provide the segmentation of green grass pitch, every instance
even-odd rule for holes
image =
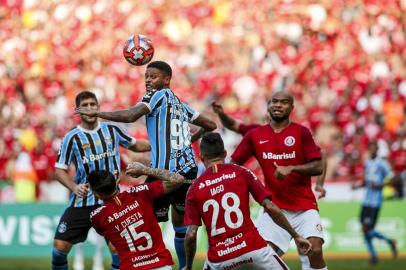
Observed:
[[[366,260],[354,259],[333,259],[327,260],[329,270],[400,270],[406,270],[406,258],[401,259],[384,259],[379,262],[379,264],[372,266],[368,266]],[[48,258],[16,259],[0,258],[0,270],[42,270],[51,269],[50,264],[52,259]],[[288,259],[286,261],[291,270],[300,270],[300,264],[298,259]],[[194,265],[194,269],[202,269],[203,264],[203,260],[198,260]],[[85,270],[91,270],[91,259],[86,259]],[[105,270],[110,270],[108,263],[106,259],[105,266]],[[70,269],[72,269],[72,261],[70,258]],[[173,269],[178,269],[174,267]]]

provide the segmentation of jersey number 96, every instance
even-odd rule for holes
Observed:
[[[190,128],[188,124],[188,122],[181,122],[180,120],[176,119],[172,119],[171,122],[170,130],[171,134],[171,147],[176,150],[181,150],[185,147],[189,146],[191,143],[190,132]]]

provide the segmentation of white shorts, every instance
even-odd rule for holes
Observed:
[[[321,238],[324,242],[320,216],[318,211],[313,209],[304,211],[297,211],[283,210],[282,208],[282,212],[296,232],[305,238],[314,237]],[[288,232],[275,223],[269,215],[262,209],[257,220],[256,225],[260,234],[265,240],[274,244],[284,253],[288,250],[291,242],[292,238]]]
[[[266,246],[266,247],[246,253],[233,259],[228,260],[218,263],[212,263],[206,259],[205,264],[203,270],[267,270],[290,270],[287,266],[277,254],[273,250],[270,246]]]
[[[153,270],[170,270],[174,269],[170,266],[164,266],[162,267],[150,269]]]

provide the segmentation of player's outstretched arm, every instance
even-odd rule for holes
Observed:
[[[129,109],[110,112],[99,112],[99,111],[83,107],[75,109],[75,114],[81,114],[86,115],[92,117],[97,117],[115,122],[119,122],[130,123],[134,122],[144,115],[148,114],[150,112],[148,107],[144,103],[139,103],[133,107]]]
[[[137,162],[132,162],[127,167],[126,174],[127,174],[133,177],[137,177],[143,175],[151,176],[158,179],[162,180],[165,194],[169,193],[173,191],[184,183],[185,181],[184,177],[176,173],[172,173],[167,170],[163,169],[151,168],[146,166],[141,163]]]
[[[128,149],[134,152],[146,152],[151,151],[151,147],[148,141],[149,140],[137,139],[135,144],[131,145]]]
[[[265,212],[267,212],[276,224],[287,231],[292,237],[295,241],[295,242],[298,247],[303,253],[303,254],[307,254],[311,249],[311,243],[306,239],[305,239],[298,234],[292,227],[286,218],[281,211],[279,207],[272,203],[270,199],[264,199],[262,203],[261,204],[264,208]]]
[[[192,270],[193,263],[196,251],[196,246],[197,236],[198,226],[194,225],[189,225],[186,233],[185,240],[185,244],[186,262],[186,266],[181,270]]]
[[[192,143],[196,141],[205,133],[213,130],[217,128],[217,124],[208,118],[202,115],[200,115],[194,120],[193,120],[192,124],[202,127],[199,130],[192,135],[191,140]]]
[[[216,129],[217,127],[216,123],[208,118],[200,114],[197,118],[192,121],[192,124],[199,126],[207,131],[211,131]]]
[[[212,108],[214,112],[218,115],[220,120],[224,127],[237,133],[241,133],[239,131],[239,127],[240,123],[225,113],[223,109],[222,105],[219,104],[215,102],[212,102]]]

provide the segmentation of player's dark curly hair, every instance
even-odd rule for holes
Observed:
[[[77,95],[75,99],[75,103],[76,107],[79,107],[81,101],[87,99],[91,98],[96,100],[97,104],[98,102],[97,98],[95,94],[89,91],[83,91],[78,94]]]
[[[102,194],[109,195],[113,193],[116,189],[116,180],[114,176],[111,172],[104,170],[97,170],[91,172],[88,177],[88,181],[92,190],[97,193]]]
[[[158,69],[163,72],[170,77],[172,77],[172,67],[171,69],[170,65],[163,61],[153,61],[147,65],[147,68],[154,68]]]
[[[223,156],[225,152],[224,143],[222,139],[220,134],[216,132],[208,132],[203,135],[200,145],[200,151],[203,156],[207,159],[212,159],[216,158],[221,157]]]

